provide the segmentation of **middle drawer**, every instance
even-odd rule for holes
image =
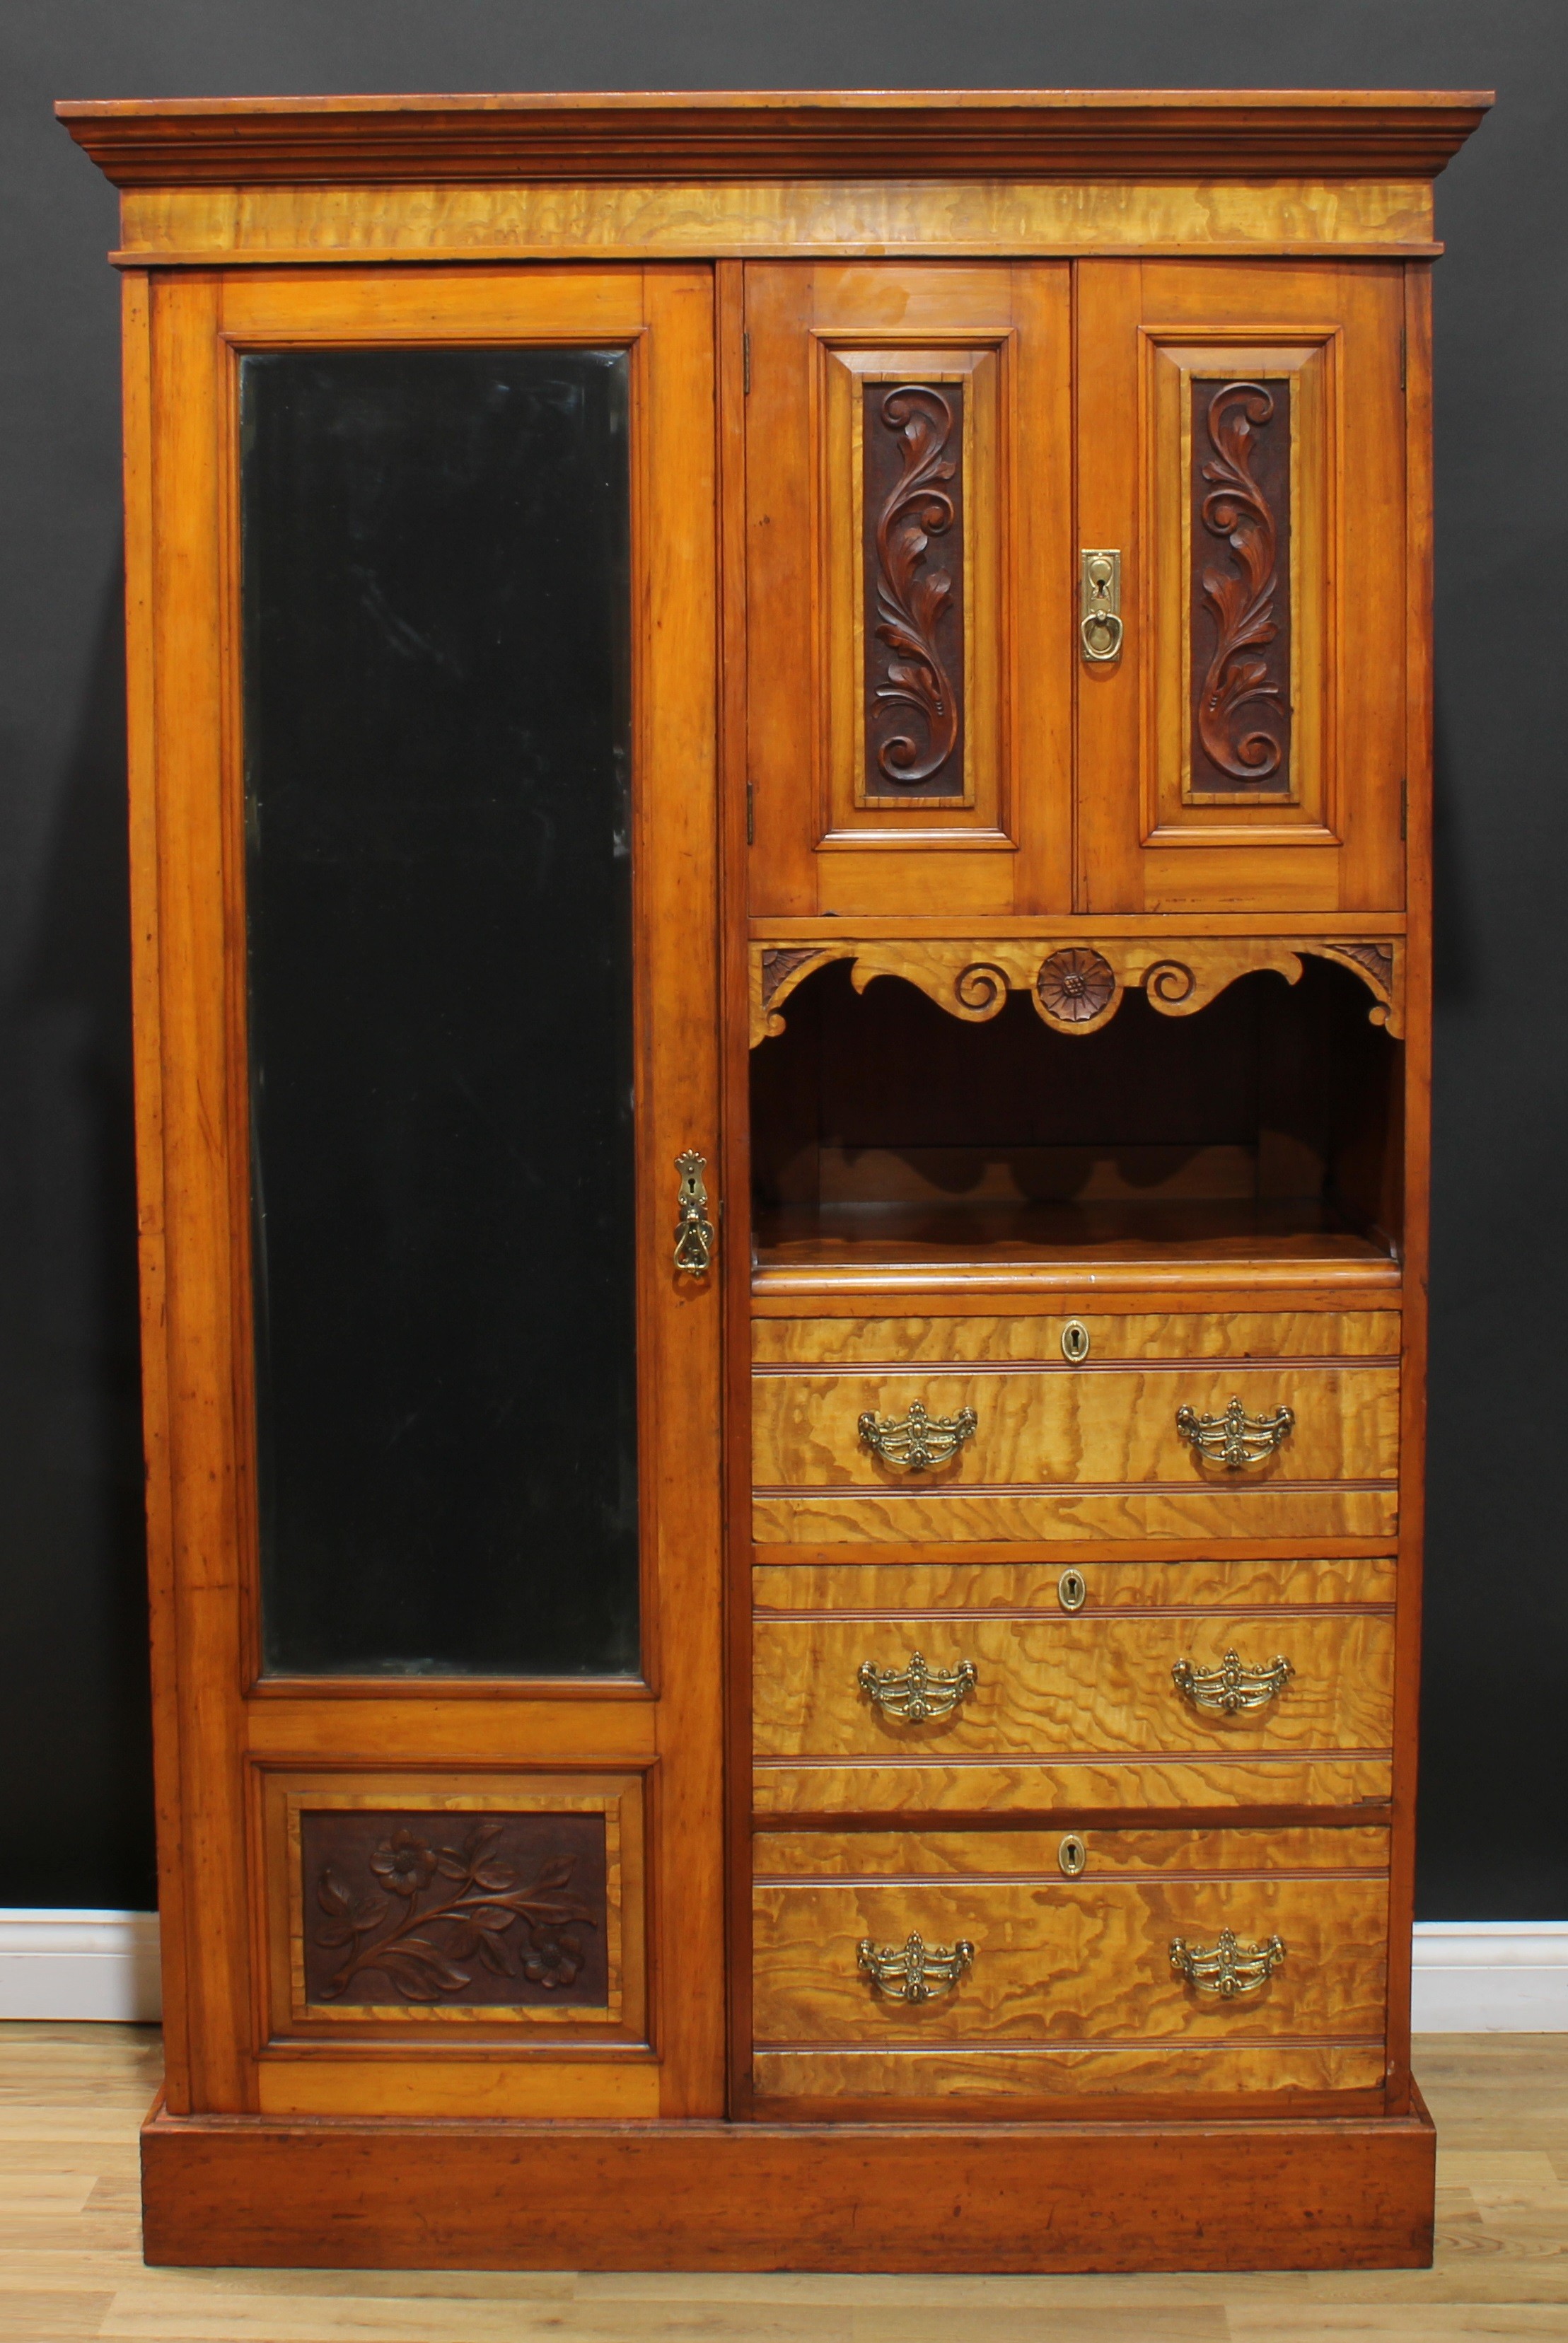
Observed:
[[[1178,1805],[1347,1805],[1385,1799],[1390,1793],[1394,1640],[1392,1564],[1372,1557],[1358,1562],[1253,1564],[1244,1569],[1170,1564],[1122,1572],[1141,1601],[1104,1609],[1106,1571],[1052,1573],[1020,1564],[904,1573],[903,1602],[867,1605],[864,1566],[760,1571],[753,1638],[754,1805],[763,1814],[989,1811]],[[799,1610],[789,1605],[789,1581],[799,1582]],[[1061,1586],[1084,1608],[1063,1609]]]

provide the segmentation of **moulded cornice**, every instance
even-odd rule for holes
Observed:
[[[55,110],[71,135],[117,186],[305,183],[411,184],[853,178],[1048,178],[1102,175],[1223,178],[1432,177],[1451,159],[1493,101],[1486,91],[872,91],[445,95],[64,102]]]

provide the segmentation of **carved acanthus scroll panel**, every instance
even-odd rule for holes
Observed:
[[[1286,345],[1261,340],[1197,344],[1151,337],[1154,522],[1154,717],[1146,834],[1166,844],[1185,835],[1255,837],[1260,829],[1331,845],[1338,836],[1327,745],[1331,737],[1332,419],[1334,337]]]
[[[261,1785],[271,1956],[272,2039],[421,2039],[447,2044],[478,2031],[516,2046],[532,2036],[552,2049],[577,2036],[591,2042],[639,2039],[645,2033],[642,1797],[639,1775],[486,1775],[458,1779],[422,1774],[358,1776],[266,1773]]]
[[[825,679],[827,801],[821,819],[822,841],[913,843],[912,834],[959,831],[1000,839],[1006,827],[1007,780],[1002,741],[1000,419],[1006,342],[986,347],[847,346],[836,337],[820,341],[822,674]]]

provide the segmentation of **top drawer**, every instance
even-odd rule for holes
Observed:
[[[758,1366],[951,1363],[1077,1364],[1085,1361],[1296,1359],[1398,1361],[1402,1322],[1395,1310],[1369,1311],[1133,1314],[1105,1312],[1079,1316],[839,1318],[759,1318],[753,1322],[753,1360]]]

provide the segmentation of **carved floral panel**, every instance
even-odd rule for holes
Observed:
[[[310,2006],[383,2007],[401,2004],[467,2008],[544,2006],[604,2008],[608,1999],[608,1908],[606,1820],[602,1813],[307,1808],[298,1816],[306,1997]]]
[[[1191,382],[1190,579],[1190,798],[1289,797],[1292,794],[1292,381],[1194,377]]]
[[[864,791],[865,799],[951,799],[963,795],[965,743],[964,383],[949,379],[939,383],[867,381],[861,384],[863,620],[865,716]]]

